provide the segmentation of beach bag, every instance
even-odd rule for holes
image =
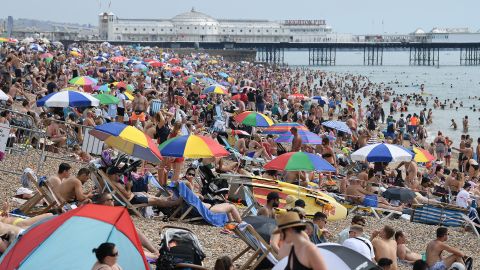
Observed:
[[[363,203],[364,206],[373,207],[378,207],[378,200],[377,195],[365,195],[365,197]]]

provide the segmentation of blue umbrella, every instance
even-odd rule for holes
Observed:
[[[224,72],[219,72],[218,75],[223,78],[227,78],[230,76]]]
[[[96,60],[94,61],[103,62],[108,60],[104,57],[102,56],[98,56],[92,59]]]
[[[298,133],[302,140],[302,144],[320,144],[322,143],[322,139],[316,134],[312,132],[304,130],[298,130]],[[275,138],[275,142],[280,143],[290,143],[292,142],[294,137],[292,133],[288,132],[286,132],[282,134],[276,139]]]
[[[39,45],[39,44],[34,43],[30,45],[30,49],[34,51],[40,52],[44,52],[44,48]]]
[[[38,107],[46,106],[47,107],[82,107],[99,106],[99,100],[87,93],[75,91],[69,91],[63,91],[51,93],[37,101],[36,103]]]
[[[323,125],[330,128],[340,131],[350,134],[352,134],[351,130],[350,129],[346,124],[345,122],[339,121],[327,121],[322,123],[322,125]]]
[[[330,101],[329,100],[327,97],[321,96],[315,96],[311,98],[318,101],[316,102],[320,103],[318,104],[322,106]]]
[[[351,156],[352,160],[356,161],[369,162],[395,162],[410,161],[414,157],[414,153],[406,148],[398,145],[381,143],[378,143],[365,146],[352,153]]]

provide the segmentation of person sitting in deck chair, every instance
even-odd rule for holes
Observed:
[[[173,195],[166,197],[156,197],[146,193],[137,194],[139,193],[134,194],[131,190],[133,183],[130,181],[125,184],[120,178],[122,172],[116,167],[111,167],[107,169],[107,176],[118,191],[134,205],[137,204],[147,204],[151,206],[157,206],[163,208],[167,208],[175,206],[180,204],[182,200],[177,198],[173,198]]]
[[[91,202],[90,198],[94,195],[92,191],[85,192],[83,189],[83,185],[90,179],[90,170],[87,168],[81,168],[78,172],[76,177],[70,177],[66,179],[62,182],[58,188],[58,195],[60,195],[62,200],[69,203],[75,203],[81,205]]]
[[[362,187],[358,178],[353,178],[355,179],[351,179],[351,184],[347,187],[346,192],[346,198],[354,203],[359,204],[363,204],[365,199],[366,194],[367,195],[372,195]],[[402,212],[401,211],[403,210],[403,206],[401,205],[397,207],[391,205],[382,197],[377,197],[378,199],[378,207],[381,208],[393,210]]]

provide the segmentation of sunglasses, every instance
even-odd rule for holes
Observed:
[[[109,256],[113,257],[117,257],[119,255],[118,251],[110,255]]]
[[[104,200],[105,202],[109,201],[113,201],[113,198],[107,198]]]
[[[186,174],[189,176],[191,176],[195,177],[195,174],[191,173]]]

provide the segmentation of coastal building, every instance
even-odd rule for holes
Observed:
[[[217,19],[193,9],[169,19],[128,19],[120,18],[110,12],[99,13],[99,36],[100,40],[117,41],[178,42],[225,42],[248,43],[305,42],[337,42],[341,39],[349,40],[353,37],[349,34],[344,35],[334,34],[332,28],[326,24],[326,20],[290,20],[278,21],[231,19]]]

